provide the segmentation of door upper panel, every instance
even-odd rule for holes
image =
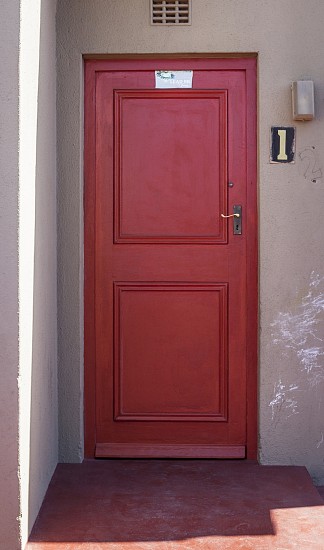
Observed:
[[[115,182],[115,243],[226,243],[227,226],[220,217],[220,213],[226,211],[227,195],[226,153],[227,145],[227,91],[182,90],[137,90],[131,91],[115,90],[114,95]]]

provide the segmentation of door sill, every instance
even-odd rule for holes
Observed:
[[[181,445],[163,444],[156,445],[152,444],[107,443],[96,443],[95,457],[98,458],[212,458],[229,459],[233,458],[240,459],[245,458],[246,454],[246,449],[244,445],[197,445],[185,444]]]

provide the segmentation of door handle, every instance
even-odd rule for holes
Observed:
[[[240,214],[239,213],[235,213],[230,215],[225,215],[221,213],[221,217],[224,218],[228,218],[235,217],[239,218],[240,216]]]
[[[242,206],[240,205],[234,205],[233,208],[233,214],[227,215],[221,213],[221,217],[224,218],[233,218],[233,234],[236,235],[241,235],[242,233]],[[234,219],[237,218],[236,220]]]

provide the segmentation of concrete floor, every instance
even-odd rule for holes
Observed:
[[[31,535],[27,550],[101,550],[196,549],[239,550],[256,549],[299,550],[324,549],[324,502],[304,467],[259,466],[255,463],[242,461],[192,460],[98,460],[87,461],[80,465],[66,464],[58,466],[51,483],[38,519]]]

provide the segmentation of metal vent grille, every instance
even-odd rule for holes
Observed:
[[[186,25],[191,24],[191,0],[151,0],[151,23],[154,25]]]

